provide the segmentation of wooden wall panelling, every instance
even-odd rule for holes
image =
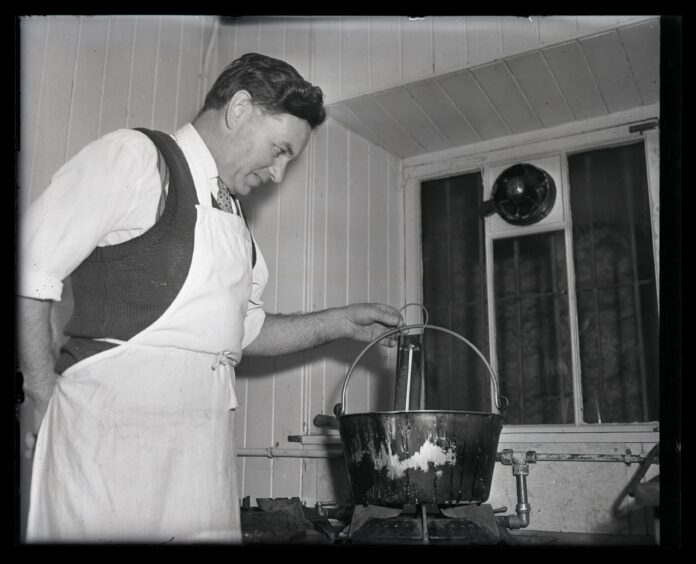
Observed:
[[[370,41],[369,18],[363,17],[342,18],[340,27],[341,45],[341,71],[342,97],[358,94],[369,89],[370,83],[370,70],[372,54],[370,50]]]
[[[131,127],[152,127],[154,115],[154,100],[156,80],[158,69],[158,50],[160,35],[161,18],[153,16],[138,17],[134,39],[134,50],[135,56],[133,60],[131,85],[126,126]]]
[[[342,90],[341,86],[342,80],[342,64],[340,24],[336,18],[315,18],[314,25],[314,43],[313,47],[314,59],[314,71],[313,82],[322,88],[326,101],[331,101],[340,98]]]
[[[202,101],[207,93],[207,87],[200,75],[202,70],[212,27],[202,16],[190,16],[182,21],[182,32],[180,65],[178,73],[177,92],[175,111],[175,130],[186,123],[192,121],[202,106]]]
[[[182,17],[162,16],[160,26],[158,48],[158,59],[152,124],[153,128],[164,131],[175,131],[177,118],[176,114],[177,100],[179,92],[183,23]]]
[[[258,52],[276,58],[283,59],[285,51],[285,34],[286,26],[285,19],[280,17],[266,17],[258,24],[259,32],[259,42],[260,46]]]
[[[312,68],[314,56],[311,50],[314,30],[311,21],[306,19],[291,19],[287,20],[285,32],[286,36],[285,45],[285,60],[290,64],[307,80],[313,83],[313,70]]]
[[[99,135],[99,117],[103,97],[102,86],[104,82],[106,47],[106,40],[109,30],[109,19],[102,17],[84,17],[80,17],[76,62],[75,60],[73,94],[71,99],[69,129],[67,137],[66,160],[72,157],[90,142],[95,140]]]
[[[137,24],[137,18],[115,16],[110,18],[103,88],[103,98],[101,106],[101,113],[98,117],[99,126],[98,131],[99,136],[126,126],[132,78],[132,64],[140,58],[134,57],[134,41]]]
[[[594,31],[598,31],[609,26],[617,25],[618,21],[618,16],[589,16],[583,15],[581,16],[577,16],[577,23],[578,33],[586,34]]]
[[[569,36],[574,35],[578,32],[578,22],[576,16],[547,16],[538,18],[539,37],[541,45],[555,42]]]
[[[501,21],[502,49],[504,54],[516,53],[530,49],[539,45],[539,27],[538,18],[534,17],[514,16],[502,16]]]
[[[467,16],[465,24],[468,59],[470,65],[489,61],[502,56],[501,22],[499,17],[487,16]]]
[[[402,49],[402,77],[404,81],[409,81],[435,73],[433,43],[432,18],[421,19],[400,18],[402,37],[401,41]]]
[[[371,50],[369,54],[370,60],[370,78],[369,83],[372,88],[386,87],[398,83],[402,77],[402,64],[401,39],[398,16],[375,16],[370,19],[369,25],[370,29],[370,40]]]
[[[73,92],[73,78],[77,47],[79,18],[72,16],[50,18],[46,28],[47,38],[47,47],[42,74],[36,133],[32,155],[30,183],[31,189],[30,200],[32,201],[47,187],[52,176],[65,161],[71,99]]]
[[[433,16],[432,20],[435,72],[440,73],[465,67],[468,61],[467,46],[467,39],[465,31],[465,18],[462,16]]]
[[[20,189],[18,195],[17,204],[20,212],[24,210],[34,198],[38,195],[39,191],[33,189],[33,164],[36,153],[37,128],[40,122],[40,99],[43,87],[44,60],[47,54],[49,19],[41,17],[23,17],[20,22],[20,131],[18,163],[18,180]]]
[[[208,73],[206,93],[214,83],[217,78],[230,63],[247,51],[258,52],[258,29],[252,25],[240,26],[224,24],[219,21],[217,22],[216,41],[211,56],[210,69]],[[211,37],[207,36],[206,38],[203,57],[205,57]]]
[[[234,60],[249,52],[261,52],[261,26],[258,21],[243,20],[243,23],[232,25],[220,25],[220,32],[221,36],[230,34],[233,30],[236,36],[232,47],[228,42],[226,45],[228,49],[234,48],[234,52],[226,53],[219,52],[218,65],[222,70]]]

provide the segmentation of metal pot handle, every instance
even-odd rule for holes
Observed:
[[[493,384],[494,394],[493,396],[495,405],[499,413],[506,411],[509,405],[509,401],[506,397],[498,395],[498,383],[497,378],[489,362],[476,346],[467,339],[452,330],[438,326],[426,324],[415,324],[411,325],[404,325],[387,331],[375,339],[366,346],[355,359],[346,376],[343,384],[341,396],[341,403],[334,405],[334,414],[338,417],[345,414],[346,398],[347,386],[351,375],[358,363],[367,351],[374,345],[386,337],[395,333],[410,329],[435,329],[449,334],[459,339],[469,346],[481,359],[490,373],[491,380]]]

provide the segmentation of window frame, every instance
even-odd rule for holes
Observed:
[[[405,285],[406,302],[422,303],[422,258],[420,212],[420,188],[422,182],[478,171],[486,183],[487,164],[540,158],[552,155],[561,155],[561,171],[566,183],[568,178],[568,156],[585,151],[629,144],[642,140],[644,145],[655,262],[656,287],[659,313],[659,123],[659,103],[619,113],[520,135],[516,135],[446,151],[408,158],[403,161],[404,201]],[[574,424],[524,425],[506,425],[500,438],[510,441],[540,440],[561,442],[623,440],[655,440],[659,433],[659,421],[634,423],[586,423],[582,421],[582,402],[574,266],[572,251],[572,217],[570,213],[570,197],[564,199],[566,221],[563,229],[565,233],[571,326],[574,404]],[[493,309],[492,247],[494,239],[486,230],[486,257],[488,308],[489,320],[494,320]],[[658,123],[654,128],[630,131],[630,126],[653,120]],[[416,307],[406,320],[409,324],[423,322]],[[489,324],[491,351],[495,351],[495,321]],[[545,231],[549,228],[529,226],[528,234]],[[497,368],[496,354],[492,354],[490,361],[493,368]]]

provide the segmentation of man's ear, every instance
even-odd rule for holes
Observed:
[[[233,128],[239,121],[239,120],[251,115],[253,108],[251,96],[247,90],[239,90],[232,96],[227,105],[225,115],[226,123],[228,128]]]

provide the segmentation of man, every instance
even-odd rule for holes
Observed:
[[[250,234],[238,198],[267,182],[281,183],[287,164],[304,150],[312,130],[325,120],[322,92],[284,62],[257,54],[248,54],[233,62],[215,82],[198,116],[171,136],[151,131],[117,130],[88,145],[57,172],[48,188],[30,208],[21,226],[19,313],[20,358],[26,394],[36,406],[36,443],[27,532],[27,541],[107,542],[239,542],[241,538],[234,443],[234,368],[244,355],[276,355],[308,349],[343,337],[369,341],[399,322],[397,310],[381,304],[356,304],[303,315],[266,315],[260,299],[269,274],[263,256]],[[69,336],[56,362],[51,352],[50,307],[61,295],[62,281],[70,274],[76,306],[64,333]]]

